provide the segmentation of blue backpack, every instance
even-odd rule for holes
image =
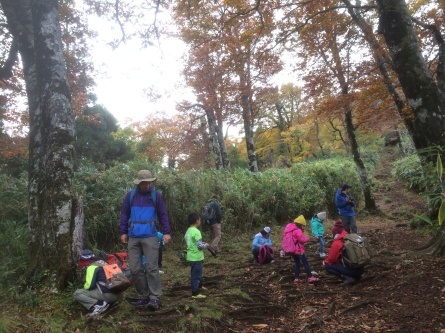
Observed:
[[[128,220],[129,229],[128,233],[129,237],[140,238],[144,238],[157,236],[157,224],[156,201],[156,191],[154,186],[151,191],[151,196],[153,203],[153,207],[132,206],[134,197],[136,193],[136,188],[132,189],[130,196],[130,205],[131,213],[129,221]]]

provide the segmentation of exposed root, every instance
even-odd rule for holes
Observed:
[[[361,307],[372,304],[376,303],[375,301],[369,300],[371,301],[366,301],[358,303],[345,309],[341,311],[340,311],[338,315],[342,315],[348,312]]]

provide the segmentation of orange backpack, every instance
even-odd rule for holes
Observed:
[[[131,286],[131,282],[127,277],[122,271],[118,264],[106,264],[102,266],[105,273],[106,279],[106,283],[99,282],[111,291],[111,292],[115,293],[119,293],[124,291]]]

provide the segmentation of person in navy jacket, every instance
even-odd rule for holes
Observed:
[[[357,233],[356,220],[354,206],[355,208],[355,202],[353,198],[350,193],[351,187],[345,183],[342,187],[337,190],[335,198],[335,203],[338,209],[339,214],[345,230],[349,233]]]

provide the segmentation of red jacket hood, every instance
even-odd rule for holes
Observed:
[[[346,230],[343,230],[335,240],[343,240],[344,237],[349,234]]]

